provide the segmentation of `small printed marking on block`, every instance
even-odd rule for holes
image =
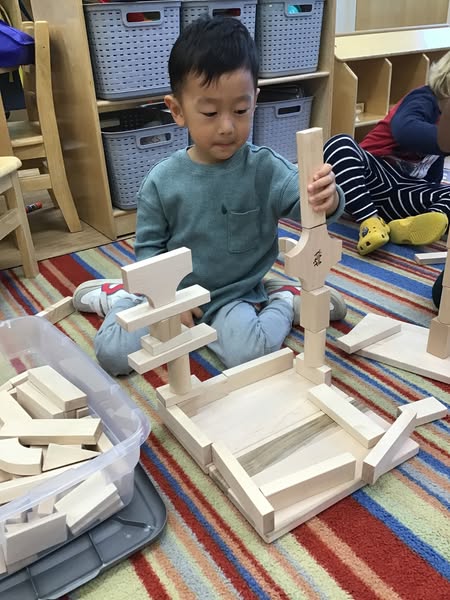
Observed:
[[[327,385],[323,384],[312,388],[308,392],[308,398],[311,402],[335,421],[346,431],[366,448],[371,448],[377,443],[384,434],[384,430],[366,415]]]
[[[28,373],[29,381],[35,385],[40,391],[48,396],[51,400],[65,411],[73,410],[87,405],[87,395],[49,365],[29,369]]]
[[[260,490],[276,510],[290,506],[300,501],[355,479],[356,459],[351,453],[347,452],[311,465],[287,476],[279,478],[261,486]]]
[[[374,484],[377,480],[388,468],[392,457],[399,445],[403,443],[410,435],[416,425],[416,413],[413,409],[403,412],[387,430],[381,439],[371,450],[363,461],[362,478],[366,483]]]
[[[412,411],[416,413],[416,427],[438,419],[442,419],[446,417],[448,413],[447,407],[432,396],[416,401],[412,403],[403,405],[398,408],[399,415],[404,412],[408,411]]]

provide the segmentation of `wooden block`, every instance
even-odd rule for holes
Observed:
[[[108,518],[122,509],[124,505],[118,494],[116,496],[109,497],[98,504],[94,513],[93,516],[88,516],[81,520],[76,525],[72,525],[71,531],[73,535],[78,535],[83,530],[92,527]]]
[[[305,364],[304,353],[301,353],[296,357],[294,365],[296,372],[303,377],[312,382],[318,385],[323,383],[327,385],[331,385],[332,373],[331,369],[328,365],[323,365],[319,367],[310,367]]]
[[[223,444],[217,442],[212,444],[212,451],[213,461],[222,476],[238,498],[248,515],[257,530],[262,533],[268,533],[274,529],[274,510],[272,506],[233,455]]]
[[[25,444],[36,445],[53,443],[66,444],[82,444],[91,445],[96,444],[101,434],[101,419],[34,419],[29,421],[20,421],[6,423],[0,430],[0,439],[13,437],[19,439],[21,443]]]
[[[42,450],[38,448],[28,448],[20,444],[17,438],[0,439],[0,468],[6,472],[18,475],[36,475],[41,473]]]
[[[37,313],[35,316],[44,318],[50,322],[50,323],[54,324],[65,318],[74,312],[74,308],[73,303],[71,295],[70,297],[66,297],[60,300],[43,310]]]
[[[183,326],[182,328],[182,332],[174,337],[166,341],[162,341],[150,334],[141,338],[141,344],[144,349],[153,356],[157,356],[173,349],[181,345],[190,341],[192,337],[191,329]]]
[[[279,251],[284,254],[294,249],[296,245],[297,241],[296,239],[284,237],[280,237],[278,240]]]
[[[19,421],[21,420],[30,421],[32,418],[20,405],[17,400],[12,397],[9,392],[5,391],[0,391],[0,423],[3,424],[10,421]]]
[[[67,525],[71,531],[76,530],[77,532],[97,519],[97,515],[116,501],[119,496],[116,486],[112,483],[107,484],[102,473],[95,473],[83,482],[78,485],[71,491],[55,503],[55,510],[67,515]]]
[[[7,572],[7,568],[4,556],[4,554],[2,546],[0,544],[0,575],[2,575]]]
[[[416,413],[413,409],[403,412],[388,429],[380,440],[367,455],[363,462],[362,475],[362,479],[369,484],[374,484],[381,475],[387,471],[390,467],[389,465],[393,456],[398,448],[410,435],[416,425]]]
[[[24,382],[28,380],[28,371],[23,371],[25,372],[20,373],[13,377],[9,379],[9,381],[13,387],[16,387]]]
[[[202,394],[202,382],[195,376],[191,374],[190,379],[191,382],[189,391],[183,394],[178,394],[172,391],[169,384],[156,388],[156,393],[159,400],[163,405],[167,407],[182,403]]]
[[[34,419],[59,419],[64,418],[64,411],[61,407],[57,405],[29,381],[27,381],[17,386],[17,401]]]
[[[68,466],[59,469],[37,475],[25,477],[21,477],[0,483],[0,505],[15,499],[26,493],[34,487],[41,484],[42,482],[63,472],[74,467]]]
[[[12,384],[8,381],[7,381],[2,385],[0,387],[0,392],[5,391],[10,392],[13,388]]]
[[[442,324],[438,318],[433,318],[430,323],[430,327],[426,351],[436,357],[444,359],[450,356],[450,325]]]
[[[25,511],[16,514],[8,518],[5,523],[7,525],[12,524],[16,524],[25,523],[27,520],[27,514]]]
[[[65,411],[73,410],[87,405],[87,395],[49,365],[29,369],[28,373],[29,381],[35,385],[40,391],[48,396],[51,400]]]
[[[388,337],[401,331],[401,323],[393,319],[369,313],[347,334],[335,340],[337,346],[349,353],[353,353],[365,347]]]
[[[288,348],[283,348],[277,351],[235,367],[230,368],[223,371],[223,375],[225,375],[229,383],[231,390],[235,390],[285,371],[292,368],[294,355],[292,350]]]
[[[425,253],[416,253],[414,256],[415,261],[419,264],[426,265],[430,264],[434,264],[445,263],[447,256],[447,252],[427,252]]]
[[[282,477],[261,486],[260,490],[274,508],[278,510],[347,482],[351,481],[355,478],[356,460],[352,453],[347,452],[304,468],[290,475]]]
[[[302,290],[311,291],[323,287],[326,279],[332,267],[340,261],[343,241],[329,237],[326,224],[310,229],[303,229],[298,243],[295,248],[285,255],[285,271],[288,276],[301,278]]]
[[[322,167],[324,162],[323,155],[323,136],[321,128],[316,127],[300,131],[296,133],[297,150],[297,161],[298,165],[302,228],[312,228],[324,224],[326,220],[326,216],[324,212],[314,212],[309,202],[308,185],[313,182],[313,178],[317,171]]]
[[[450,287],[450,261],[444,268],[443,282],[442,280],[443,287]]]
[[[174,302],[176,291],[182,279],[192,272],[192,260],[191,251],[187,248],[182,247],[126,266],[121,269],[125,289],[132,293],[145,295],[152,307],[158,308],[168,304]]]
[[[447,407],[432,396],[416,401],[412,403],[403,405],[398,408],[398,414],[409,411],[412,411],[416,413],[416,421],[415,425],[416,427],[430,422],[439,419],[445,418],[448,413]]]
[[[179,406],[188,417],[195,415],[205,406],[228,395],[232,389],[229,380],[222,372],[218,375],[201,383],[199,388],[200,392],[199,395],[193,397],[186,401],[178,403]]]
[[[21,560],[47,549],[55,545],[65,542],[67,538],[66,517],[63,513],[55,513],[22,525],[16,532],[5,532],[5,557],[7,564]]]
[[[202,305],[210,301],[210,294],[208,290],[198,285],[194,285],[187,288],[177,291],[175,297],[174,301],[159,308],[153,308],[145,302],[119,312],[116,316],[117,322],[127,331],[131,332],[143,327],[148,326],[186,311]]]
[[[442,292],[439,310],[438,317],[438,321],[446,325],[450,325],[450,287],[443,287]]]
[[[300,325],[306,330],[313,332],[318,332],[325,329],[329,326],[330,314],[330,289],[324,285],[323,287],[310,291],[302,290],[301,296]]]
[[[54,505],[56,500],[55,496],[51,496],[47,498],[46,498],[39,503],[37,507],[36,512],[40,518],[41,517],[46,516],[52,514],[54,511]]]
[[[370,448],[374,446],[384,434],[384,430],[371,419],[327,385],[322,384],[312,388],[308,392],[308,398],[311,402],[335,421],[346,431],[366,448]]]
[[[2,470],[0,470],[0,483],[2,482],[11,480],[13,477],[13,475],[12,474]]]
[[[75,413],[74,417],[78,419],[82,418],[86,416],[90,415],[89,407],[86,406],[79,409],[77,409],[74,411]],[[67,414],[66,412],[66,416],[67,418]]]
[[[65,445],[56,444],[50,443],[48,446],[43,463],[42,471],[47,471],[67,465],[85,461],[94,458],[100,454],[99,452],[87,450],[80,448],[75,448]]]
[[[100,437],[98,438],[97,443],[95,447],[95,450],[101,453],[105,453],[106,452],[110,449],[114,447],[114,445],[113,444],[105,433],[101,433]]]
[[[323,366],[325,362],[326,333],[326,329],[317,332],[313,332],[306,329],[304,332],[304,362],[307,367],[316,368]]]
[[[144,373],[166,363],[170,362],[212,342],[217,339],[217,331],[205,323],[201,323],[191,329],[192,338],[187,342],[160,355],[153,356],[143,349],[139,350],[128,355],[128,361],[130,366],[140,374]]]

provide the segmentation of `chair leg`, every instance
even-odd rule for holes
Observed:
[[[22,259],[24,273],[27,278],[34,278],[39,274],[39,270],[29,226],[28,218],[25,209],[23,198],[17,173],[10,173],[12,187],[4,193],[9,210],[15,208],[17,209],[19,224],[15,232],[17,243]]]
[[[53,148],[53,151],[46,147],[47,153],[46,159],[52,185],[53,195],[50,194],[53,201],[56,201],[64,217],[70,232],[77,232],[82,230],[81,225],[67,178],[64,164],[60,148]]]

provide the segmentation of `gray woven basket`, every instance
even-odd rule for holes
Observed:
[[[308,0],[299,4],[287,2],[274,2],[270,0],[258,0],[256,15],[256,34],[255,39],[260,57],[260,76],[264,77],[313,72],[317,69],[319,54],[322,22],[323,16],[324,0]],[[295,7],[302,8],[302,12],[291,12]]]
[[[136,208],[137,202],[136,194],[144,178],[150,169],[159,161],[172,155],[175,151],[184,148],[188,145],[188,130],[171,123],[150,127],[146,127],[122,131],[102,131],[103,142],[113,205],[124,210],[130,210]],[[133,123],[134,119],[132,115],[128,122]],[[127,118],[122,118],[123,123],[127,122]]]
[[[255,36],[256,8],[257,0],[182,0],[181,13],[181,29],[190,23],[205,14],[209,14],[211,16],[215,16],[219,14],[226,16],[232,16],[241,20],[253,37]]]
[[[267,146],[280,154],[289,161],[293,162],[297,162],[296,132],[308,128],[310,124],[310,120],[313,97],[303,97],[289,100],[259,103],[256,108],[254,118],[253,139],[253,143],[258,146]]]
[[[118,99],[132,97],[138,97],[170,91],[170,86],[167,65],[170,52],[180,30],[180,1],[168,0],[164,2],[116,2],[109,4],[92,4],[84,5],[85,18],[97,97],[105,99]],[[129,22],[130,15],[146,13],[147,21]]]

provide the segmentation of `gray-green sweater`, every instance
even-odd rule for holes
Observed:
[[[212,314],[226,303],[239,298],[255,304],[268,299],[261,281],[278,256],[278,221],[281,217],[300,221],[300,211],[297,167],[270,149],[246,144],[230,159],[221,163],[208,165],[193,162],[189,157],[186,149],[178,151],[154,166],[145,178],[138,193],[137,225],[135,250],[137,261],[184,246],[192,250],[193,272],[182,281],[181,288],[194,284],[202,285],[211,292],[211,302],[203,307],[205,321],[209,321]],[[339,189],[340,205],[328,222],[336,220],[342,214],[344,207],[343,192]]]

